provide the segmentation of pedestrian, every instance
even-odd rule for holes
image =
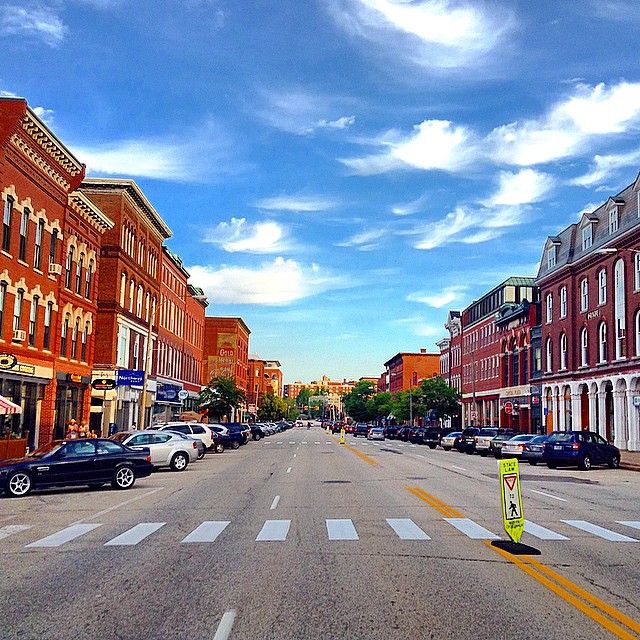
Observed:
[[[134,431],[138,430],[137,429],[137,426],[135,421],[134,421],[131,426],[131,430]]]

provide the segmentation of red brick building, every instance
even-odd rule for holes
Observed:
[[[117,387],[110,391],[93,391],[94,408],[101,413],[99,419],[103,432],[109,423],[115,423],[121,429],[130,427],[134,423],[142,427],[151,424],[151,413],[157,390],[156,374],[157,362],[155,346],[158,334],[162,249],[162,243],[172,235],[170,230],[133,180],[117,179],[88,179],[83,181],[81,189],[116,225],[103,236],[98,294],[97,336],[93,376],[97,378],[115,378]]]
[[[265,364],[267,363],[256,355],[253,355],[248,357],[248,372],[247,393],[246,400],[248,413],[255,418],[257,411],[262,405],[262,401],[268,389],[269,378],[265,371]]]
[[[542,395],[547,430],[589,429],[612,441],[621,449],[640,451],[640,282],[640,174],[636,181],[557,235],[549,237],[545,245],[537,280],[540,287],[542,314]]]
[[[1,427],[22,436],[28,431],[29,447],[49,442],[52,438],[64,435],[65,423],[72,418],[80,423],[89,421],[91,366],[95,342],[96,286],[102,236],[114,223],[78,190],[86,170],[29,107],[24,99],[2,98],[0,102],[0,187],[2,195],[3,223],[0,251],[0,386],[3,395],[20,405],[22,413],[3,417]]]
[[[387,390],[393,394],[408,390],[418,386],[421,380],[430,378],[440,374],[440,354],[436,353],[427,353],[426,349],[421,349],[419,353],[403,352],[398,353],[384,363],[388,384]]]

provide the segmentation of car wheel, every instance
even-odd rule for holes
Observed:
[[[538,461],[536,460],[529,459],[531,460],[528,461],[530,465],[535,466],[536,466]]]
[[[214,452],[217,453],[223,453],[224,451],[224,445],[221,443],[217,443],[214,448]]]
[[[494,458],[497,459],[501,459],[502,457],[502,456],[501,452],[497,451],[495,452],[494,453]]]
[[[485,451],[481,451],[480,454],[481,457],[485,457],[487,456],[487,452]]]
[[[135,473],[132,467],[126,465],[116,469],[112,482],[112,486],[117,489],[128,489],[133,486],[135,479]]]
[[[176,471],[183,471],[187,468],[189,460],[186,454],[182,452],[177,452],[173,457],[171,461],[170,466],[171,470]]]
[[[582,459],[582,460],[578,465],[581,470],[587,471],[591,469],[591,460],[589,455],[585,454]]]
[[[231,444],[231,448],[234,449],[234,450],[239,448],[240,446],[240,445],[239,441],[235,440],[233,440]]]
[[[203,459],[205,457],[206,449],[204,449],[201,451],[199,450],[197,458],[199,460]]]
[[[620,464],[620,457],[618,454],[614,454],[610,460],[608,464],[610,468],[616,469],[619,468]]]
[[[26,495],[31,491],[33,484],[31,476],[27,473],[22,471],[18,471],[10,475],[8,479],[7,478],[6,489],[7,493],[12,497],[21,497]]]
[[[437,445],[431,444],[430,443],[429,448],[433,450],[435,449]]]
[[[555,462],[547,462],[547,467],[550,469],[554,469],[557,467],[557,463]]]
[[[450,451],[451,449],[451,447],[444,447],[442,448],[446,451]]]
[[[255,436],[254,434],[254,440],[259,441],[261,439],[261,435],[260,434],[256,434]]]

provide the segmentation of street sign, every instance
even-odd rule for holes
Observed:
[[[502,459],[499,463],[500,474],[501,494],[504,529],[514,543],[518,543],[524,530],[524,518],[522,500],[520,486],[519,469],[517,459]]]
[[[508,401],[504,403],[503,407],[506,414],[512,414],[514,407],[513,403],[510,401]]]

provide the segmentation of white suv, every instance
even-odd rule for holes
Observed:
[[[210,428],[206,425],[198,423],[176,422],[169,422],[154,426],[153,429],[176,431],[200,440],[203,442],[207,450],[211,450],[213,443],[213,436]]]

